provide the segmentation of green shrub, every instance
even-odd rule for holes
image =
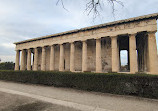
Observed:
[[[158,77],[157,75],[137,74],[123,74],[113,73],[103,74],[91,73],[85,72],[87,73],[81,73],[61,72],[56,72],[30,71],[0,71],[0,79],[3,80],[19,82],[25,83],[38,84],[48,85],[53,86],[51,85],[58,87],[67,87],[79,89],[81,90],[94,91],[106,93],[118,94],[125,95],[131,95],[158,99]]]
[[[0,70],[14,70],[14,67],[15,63],[11,62],[3,62],[1,63],[0,64]]]

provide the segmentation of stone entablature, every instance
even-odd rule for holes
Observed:
[[[133,34],[138,32],[147,31],[157,31],[157,24],[156,19],[151,19],[153,18],[152,14],[151,17],[147,16],[130,19],[128,21],[128,19],[123,21],[123,20],[110,23],[104,25],[89,27],[78,30],[70,31],[52,35],[44,37],[38,38],[33,39],[20,42],[18,42],[14,43],[18,45],[16,45],[16,50],[28,49],[30,48],[41,47],[56,44],[70,43],[76,41],[81,41],[89,39],[97,39],[103,37],[114,36],[126,34]],[[126,22],[127,21],[129,22]]]
[[[16,44],[16,49],[17,53],[16,58],[16,63],[15,70],[19,70],[20,52],[21,50],[21,60],[20,69],[23,70],[28,69],[26,70],[31,70],[31,52],[34,56],[32,70],[54,70],[65,71],[63,70],[70,71],[76,71],[80,70],[83,71],[87,71],[106,72],[111,70],[113,72],[120,72],[120,50],[128,50],[128,66],[131,73],[140,72],[140,71],[152,73],[158,73],[157,66],[158,66],[157,61],[157,52],[155,34],[157,30],[157,20],[158,14],[153,14],[129,19],[103,24],[65,32],[46,36],[38,38],[23,41],[14,43]],[[125,44],[121,44],[124,39],[128,41]],[[141,42],[140,38],[144,38],[143,41],[145,42]],[[78,44],[77,46],[77,42],[81,42]],[[145,47],[142,49],[140,48]]]

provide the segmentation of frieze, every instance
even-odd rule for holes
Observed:
[[[138,21],[127,23],[106,27],[90,30],[80,32],[71,34],[63,35],[55,37],[39,40],[16,45],[16,50],[19,49],[31,48],[41,46],[57,44],[67,42],[80,41],[86,38],[88,39],[92,39],[104,37],[109,36],[115,36],[120,35],[126,33],[137,33],[137,31],[153,31],[157,30],[156,18],[152,20],[148,20]]]

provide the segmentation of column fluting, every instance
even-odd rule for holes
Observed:
[[[82,72],[87,71],[87,42],[86,41],[82,41]]]
[[[28,49],[27,54],[27,70],[31,70],[31,49]]]
[[[117,40],[117,36],[113,36],[115,37],[111,37],[112,53],[112,72],[119,72],[119,46]]]
[[[15,70],[19,70],[19,66],[20,58],[20,50],[16,50],[16,59],[15,66]]]
[[[33,64],[34,62],[34,66],[33,70],[36,71],[38,70],[38,48],[35,48],[34,51],[34,60]]]
[[[130,73],[134,73],[138,72],[138,63],[137,58],[136,45],[136,34],[132,34],[130,35],[129,36],[129,45],[130,59]]]
[[[21,61],[20,70],[25,70],[25,50],[23,48],[21,56]]]
[[[42,55],[41,66],[41,70],[44,71],[46,70],[46,51],[45,47],[42,47]]]
[[[71,43],[70,50],[70,71],[73,72],[75,71],[75,47],[74,43]]]
[[[149,73],[153,73],[154,74],[158,72],[158,62],[157,57],[158,59],[157,52],[156,37],[155,35],[156,31],[152,31],[154,32],[148,32],[148,69]]]
[[[60,44],[60,53],[59,66],[59,71],[64,71],[64,48],[63,44]]]
[[[55,56],[54,45],[50,46],[50,69],[52,72],[55,68],[55,64],[54,62],[55,60]]]
[[[102,71],[102,66],[101,53],[101,39],[96,39],[96,72],[101,73]]]

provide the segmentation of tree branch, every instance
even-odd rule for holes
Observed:
[[[65,7],[64,4],[63,0],[57,0],[56,5],[60,4],[59,3],[60,1],[63,8],[64,9],[69,12]]]
[[[116,3],[122,6],[123,7],[124,7],[123,2],[119,1],[121,0],[88,0],[87,4],[86,2],[86,7],[85,12],[87,12],[88,17],[92,12],[93,16],[93,20],[98,16],[100,16],[100,11],[104,9],[102,9],[102,5],[103,5],[105,1],[108,1],[111,5],[112,9],[112,13],[115,18],[115,10],[116,12],[115,7]],[[60,1],[61,3],[63,8],[67,11],[68,11],[65,7],[63,1],[64,0],[57,0],[56,6],[57,5],[58,5]]]

